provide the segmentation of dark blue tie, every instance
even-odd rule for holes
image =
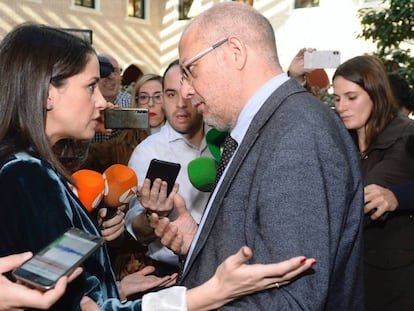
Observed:
[[[229,134],[224,140],[223,145],[223,150],[221,158],[217,168],[216,176],[214,185],[212,189],[214,190],[214,189],[221,177],[226,167],[233,155],[238,145],[237,141],[233,139]]]

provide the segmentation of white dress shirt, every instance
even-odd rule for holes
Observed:
[[[197,223],[199,223],[210,194],[209,192],[202,192],[193,187],[188,177],[187,166],[189,162],[201,156],[212,157],[205,140],[203,140],[199,148],[191,144],[179,133],[174,130],[167,122],[158,133],[149,136],[136,147],[132,154],[128,164],[136,173],[138,177],[138,184],[142,185],[151,160],[155,158],[162,160],[181,164],[181,169],[176,181],[179,185],[179,193],[184,199],[188,209]],[[148,245],[148,251],[147,255],[156,260],[171,264],[178,265],[178,257],[170,250],[163,246],[158,239]],[[130,202],[130,207],[125,217],[127,231],[135,237],[135,234],[132,229],[132,222],[135,217],[145,212],[145,210],[140,204],[134,196]],[[205,132],[210,129],[206,125]],[[174,212],[169,215],[174,218]]]

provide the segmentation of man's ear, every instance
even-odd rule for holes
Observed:
[[[232,55],[231,59],[235,65],[236,68],[240,70],[244,67],[246,60],[247,54],[246,47],[242,41],[239,38],[235,37],[229,37],[228,42],[229,47],[230,45]]]

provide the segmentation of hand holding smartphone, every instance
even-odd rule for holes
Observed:
[[[335,50],[322,50],[320,51],[316,50],[310,52],[305,50],[304,57],[304,69],[330,68],[337,68],[340,64],[340,52]]]
[[[146,175],[146,179],[147,178],[151,180],[151,188],[153,183],[156,178],[160,178],[161,180],[166,181],[168,185],[167,188],[167,197],[171,192],[172,190],[181,167],[182,166],[178,163],[169,162],[156,159],[152,159]]]
[[[69,228],[65,233],[42,250],[33,257],[14,270],[13,275],[16,279],[36,288],[42,290],[47,290],[54,287],[58,279],[71,273],[85,260],[99,248],[103,243],[102,237],[96,236],[83,231],[77,228]]]

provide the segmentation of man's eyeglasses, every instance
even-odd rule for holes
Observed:
[[[163,100],[163,96],[160,92],[159,94],[155,94],[151,96],[149,95],[144,94],[138,95],[135,96],[136,102],[140,105],[148,105],[151,99],[154,104],[162,104]]]
[[[180,65],[182,73],[182,79],[190,80],[193,77],[191,71],[192,64],[210,52],[222,45],[229,40],[227,39],[229,38],[224,38],[212,45],[207,48],[189,59]]]

